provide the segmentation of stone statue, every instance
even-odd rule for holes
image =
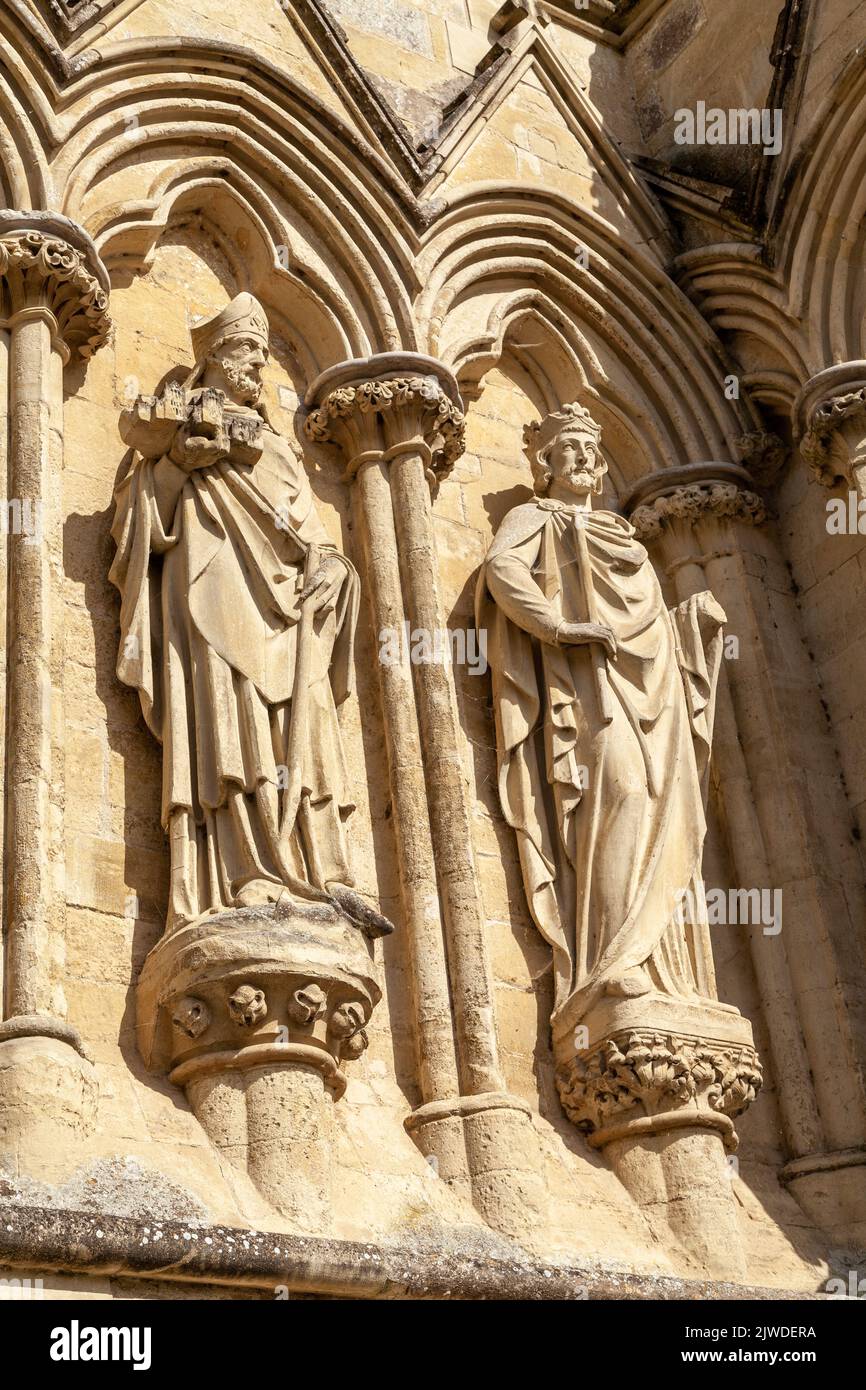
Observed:
[[[567,1014],[572,1027],[604,996],[635,999],[651,994],[696,1000],[699,991],[682,904],[686,900],[705,913],[700,861],[705,834],[704,797],[725,614],[707,591],[668,611],[652,564],[628,521],[610,511],[590,510],[607,467],[599,451],[601,430],[586,409],[573,403],[525,430],[537,496],[507,513],[489,551],[479,577],[477,622],[488,634],[499,758],[499,790],[506,819],[516,832],[524,883],[533,918],[554,952],[555,1020]]]
[[[122,594],[119,679],[138,690],[147,725],[163,747],[162,819],[170,842],[169,932],[211,914],[289,901],[336,903],[369,936],[392,929],[353,890],[346,828],[353,808],[337,711],[351,692],[359,581],[354,567],[331,543],[317,514],[305,470],[293,450],[271,425],[260,400],[268,347],[268,323],[260,303],[246,292],[191,332],[196,365],[183,381],[169,378],[160,397],[141,397],[122,417],[122,438],[137,451],[117,494],[113,534],[118,550],[110,575]]]

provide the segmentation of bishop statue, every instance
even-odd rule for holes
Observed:
[[[242,292],[214,317],[191,330],[195,366],[182,378],[169,378],[159,396],[140,397],[124,415],[120,432],[134,454],[117,492],[113,536],[118,548],[110,576],[122,595],[118,677],[138,691],[145,720],[163,749],[162,818],[170,846],[169,931],[216,913],[294,900],[334,903],[369,936],[392,929],[354,890],[348,836],[354,808],[338,712],[353,690],[353,647],[359,596],[359,576],[322,527],[302,460],[272,425],[262,401],[262,375],[270,353],[266,312],[253,296]]]

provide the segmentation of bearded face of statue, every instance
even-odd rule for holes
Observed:
[[[579,498],[585,498],[591,493],[600,494],[602,490],[602,481],[606,466],[600,456],[597,441],[591,433],[577,429],[567,429],[560,433],[549,450],[546,461],[551,471],[553,481],[559,484],[559,488],[574,494]]]
[[[257,339],[244,337],[230,340],[222,344],[208,364],[207,383],[224,391],[228,399],[235,405],[253,407],[259,403],[263,387],[262,374],[268,355],[266,347]]]

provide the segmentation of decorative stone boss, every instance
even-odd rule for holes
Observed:
[[[517,835],[524,884],[533,918],[552,949],[555,987],[552,1023],[559,1090],[567,1113],[598,1142],[664,1129],[675,1110],[732,1141],[731,1115],[748,1104],[760,1082],[748,1024],[734,1009],[699,995],[700,952],[708,949],[701,861],[706,828],[704,802],[725,614],[707,591],[668,611],[652,564],[628,521],[613,512],[591,510],[607,467],[600,453],[600,429],[587,410],[573,403],[525,430],[537,497],[509,512],[495,537],[479,577],[477,622],[488,634],[499,757],[499,789],[505,816]]]
[[[334,1093],[346,1085],[338,1063],[364,1046],[363,1027],[379,995],[366,940],[393,928],[354,891],[346,829],[353,807],[337,710],[351,692],[359,580],[351,563],[335,549],[319,520],[304,467],[272,425],[260,400],[269,326],[259,301],[244,293],[192,333],[195,366],[191,373],[171,373],[159,397],[141,397],[123,416],[120,433],[135,452],[116,496],[114,582],[122,593],[119,678],[138,690],[144,717],[163,750],[162,814],[171,856],[167,933],[145,964],[138,992],[140,1040],[147,1063],[170,1068],[210,1130],[203,1081],[223,1073],[237,1091],[236,1073],[264,1066],[317,1068]],[[281,1183],[272,1175],[264,1184],[273,1195]],[[225,1127],[221,1119],[212,1138],[221,1143]]]

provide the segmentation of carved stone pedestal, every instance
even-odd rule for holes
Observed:
[[[167,936],[148,956],[138,988],[139,1047],[146,1064],[185,1088],[189,1103],[213,1143],[234,1164],[247,1172],[270,1203],[300,1227],[321,1232],[330,1221],[330,1153],[333,1103],[344,1093],[347,1082],[341,1063],[360,1055],[368,1043],[364,1029],[381,994],[366,937],[329,905],[291,903],[219,914]]]
[[[603,1148],[617,1175],[649,1216],[664,1219],[677,1240],[715,1277],[743,1277],[745,1270],[725,1150],[732,1152],[738,1144],[732,1120],[754,1100],[762,1079],[749,1022],[732,1007],[703,999],[692,1003],[651,993],[637,998],[603,998],[575,1028],[565,1012],[553,1025],[558,1089],[565,1111],[594,1148]]]

